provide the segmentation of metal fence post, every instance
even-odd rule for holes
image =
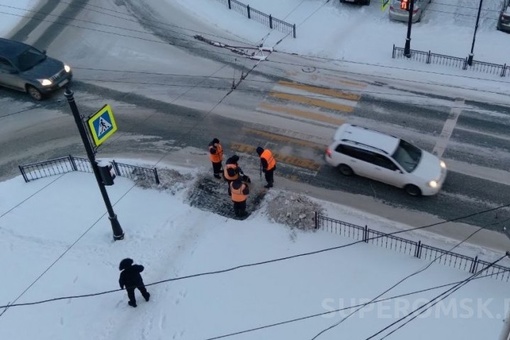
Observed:
[[[476,256],[473,260],[470,270],[470,273],[474,273],[476,272],[476,268],[478,263],[478,256]]]
[[[502,70],[500,74],[501,77],[505,77],[506,69],[507,68],[506,63],[505,63],[502,68]]]
[[[392,58],[394,59],[396,54],[395,55],[395,51],[396,49],[395,44],[393,44],[392,54]]]
[[[68,156],[68,157],[72,167],[73,171],[77,171],[77,168],[75,160],[73,156],[71,155]]]
[[[427,56],[427,58],[426,63],[429,64],[430,64],[431,60],[431,52],[429,49]]]
[[[250,5],[247,5],[247,15],[250,20],[251,18],[251,16]]]
[[[112,164],[114,168],[115,172],[115,173],[117,176],[121,176],[121,175],[117,162],[114,160],[112,160]]]
[[[18,166],[19,169],[24,179],[25,183],[28,183],[29,181],[27,177],[23,167],[22,166]]]
[[[228,0],[228,6],[230,10],[231,8],[231,0]]]
[[[272,30],[273,28],[273,26],[272,15],[269,15],[269,25]]]
[[[365,224],[363,239],[364,242],[368,243],[368,226],[366,225]]]
[[[296,24],[293,24],[293,38],[296,38]]]
[[[316,229],[316,231],[319,227],[318,218],[319,220],[318,213],[316,210],[314,213],[314,229]]]
[[[153,171],[156,183],[157,184],[159,185],[160,183],[159,177],[158,175],[157,168],[153,168]]]
[[[416,246],[415,254],[414,256],[418,258],[422,257],[421,256],[421,241],[418,241],[418,242]]]

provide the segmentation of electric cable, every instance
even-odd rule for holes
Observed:
[[[474,273],[469,277],[461,281],[454,286],[433,298],[432,300],[426,303],[412,311],[403,317],[397,320],[365,339],[365,340],[369,340],[380,334],[394,325],[402,321],[416,312],[421,311],[417,314],[382,338],[383,339],[392,334],[406,325],[412,321],[417,317],[422,314],[426,311],[458,290],[474,279],[484,271],[488,269],[493,266],[504,258],[508,256],[508,252],[506,254]]]
[[[394,284],[390,287],[367,302],[365,306],[363,304],[349,314],[337,322],[317,333],[312,339],[313,340],[317,339],[321,335],[334,328],[338,326],[356,313],[367,305],[371,304],[371,303],[392,290],[412,277],[422,273],[432,266],[433,263],[440,259],[448,253],[450,253],[461,245],[466,242],[472,237],[485,228],[490,225],[502,223],[499,220],[498,222],[490,224],[480,227],[471,233],[466,237],[457,243],[452,247],[445,252],[435,257],[435,258],[422,268],[408,275]]]
[[[345,248],[372,240],[393,235],[431,227],[463,219],[493,211],[510,206],[510,204],[507,204],[475,213],[455,218],[426,225],[379,235],[353,242],[338,246],[320,249],[318,250],[291,255],[262,261],[244,264],[224,269],[201,273],[191,275],[187,276],[157,281],[146,285],[146,286],[155,285],[166,282],[170,282],[180,280],[191,278],[224,273],[238,270],[244,268],[266,265],[272,263],[276,263],[298,258],[325,253]],[[37,302],[21,304],[11,304],[8,306],[13,307],[25,305],[36,304],[53,301],[53,299],[50,299],[43,302]],[[119,291],[119,289],[115,290],[95,294],[100,295],[110,293],[115,291]],[[0,308],[4,308],[7,306],[0,306]],[[55,298],[59,300],[64,298]],[[120,202],[119,198],[116,203]],[[126,193],[121,198],[128,194]],[[87,294],[88,297],[91,294]]]
[[[361,306],[363,304],[357,304],[324,312],[313,314],[286,320],[242,330],[237,331],[216,336],[204,339],[205,340],[216,340],[230,337],[253,332],[292,323],[298,322],[317,317],[329,315],[330,314],[344,311]],[[450,283],[424,289],[401,294],[394,296],[377,300],[372,303],[374,304],[389,301],[396,299],[430,291],[458,284],[463,281],[457,281],[459,282]],[[488,274],[479,276],[472,280],[475,280],[491,276],[496,274]],[[499,274],[506,271],[501,271],[496,273]]]
[[[5,308],[0,315],[1,318],[9,308],[17,305],[16,302],[32,287],[54,266],[85,236],[108,212],[104,212],[101,216],[86,229],[75,241],[71,244],[38,276],[11,302],[8,305],[0,307],[1,308]],[[60,179],[65,175],[62,174],[45,186],[31,195],[26,199],[22,201],[14,207],[7,212],[1,215],[0,218],[4,217],[6,214],[26,201]],[[114,206],[120,201],[131,191],[134,186],[133,185],[113,204]]]
[[[229,93],[227,93],[213,108],[207,113],[209,113],[217,107],[224,99],[225,97],[226,99],[226,95],[227,96],[233,91],[229,91]],[[253,69],[255,66],[252,68]],[[12,306],[11,304],[10,306]]]
[[[366,65],[391,69],[391,68],[423,73],[435,74],[466,78],[507,84],[509,82],[473,77],[459,76],[438,72],[422,71],[397,67],[383,66],[374,64],[366,63],[361,63],[352,61],[335,59],[333,58],[313,57],[314,59],[334,61],[357,64]],[[88,30],[88,29],[111,34],[115,34],[127,37],[130,37],[154,42],[168,44],[159,40],[154,40],[132,36],[106,31],[78,26],[74,26],[76,27]],[[212,50],[208,50],[206,51],[220,55],[232,57],[232,53],[225,53]],[[290,52],[273,51],[279,53],[293,55],[303,57],[308,57],[302,55]],[[264,61],[271,63],[276,63],[288,65],[293,65],[292,63],[276,62],[269,60]],[[4,13],[10,15],[21,16],[13,13],[1,12],[0,13]],[[385,78],[403,80],[398,78],[392,77],[386,77],[382,76],[382,78]],[[186,48],[187,46],[176,44],[172,44],[175,46],[182,47]],[[483,91],[481,92],[493,93],[497,93],[492,91]],[[419,82],[417,83],[432,84],[429,82]],[[451,87],[450,85],[440,85],[445,86]],[[42,20],[44,21],[55,22],[47,20]],[[100,23],[96,23],[99,25],[104,25]],[[296,65],[299,66],[307,66],[305,65]],[[11,5],[6,7],[12,7]],[[5,5],[0,5],[1,6],[7,6]],[[323,68],[317,68],[320,69],[325,69]],[[86,20],[81,20],[86,22]],[[71,26],[73,25],[67,24]]]
[[[62,259],[65,254],[71,250],[74,246],[76,244],[106,215],[106,211],[73,243],[48,267],[17,297],[13,302],[8,304],[7,309],[2,312],[0,315],[0,317],[5,313],[8,308],[18,305],[15,302],[20,298],[37,282],[42,278],[44,274],[50,270],[56,263]],[[124,198],[136,185],[135,183],[112,205],[114,206]],[[212,112],[232,91],[231,89],[208,113]],[[188,132],[188,133],[196,127],[199,122],[195,123]],[[228,65],[223,65],[220,69],[214,72],[213,75],[218,72],[222,69]],[[166,155],[163,155],[156,164],[157,165]],[[150,118],[153,115],[151,115],[144,120],[144,121]],[[52,183],[62,177],[61,175],[59,178],[55,179]],[[191,90],[190,88],[186,93]],[[183,136],[187,134],[187,133],[184,133]]]
[[[32,9],[18,7],[2,4],[0,4],[0,8],[4,7],[17,10],[34,13],[35,15],[31,17],[22,16],[27,19],[33,19],[41,21],[47,21],[51,23],[57,23],[59,22],[42,19],[36,16],[47,16],[54,17],[57,19],[64,18],[86,23],[90,23],[97,25],[115,28],[122,30],[137,32],[145,34],[150,34],[146,31],[133,29],[125,27],[121,27],[88,20],[74,18],[40,11]],[[164,28],[160,26],[176,28],[185,31],[189,31],[193,33],[193,35],[180,32],[170,29],[170,31],[182,37],[193,38],[195,34],[205,35],[239,43],[246,44],[246,41],[237,40],[220,36],[206,32],[190,29],[180,26],[163,22],[161,21],[151,20],[149,26],[146,21],[142,23],[151,28]],[[88,4],[84,6],[82,4],[78,5],[60,0],[60,3],[67,4],[73,7],[78,7],[89,11],[130,22],[140,24],[139,20],[121,12],[94,5]],[[111,12],[126,15],[126,17],[114,15],[104,12]],[[6,12],[0,12],[1,13],[19,16],[18,14]],[[101,10],[90,9],[89,6],[97,7],[101,9]],[[176,37],[172,37],[179,40],[188,41],[185,39]]]

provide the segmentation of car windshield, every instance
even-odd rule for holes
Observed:
[[[394,160],[400,164],[406,171],[410,173],[416,168],[420,161],[422,156],[422,150],[411,144],[401,139],[397,148],[392,156]]]
[[[18,67],[20,71],[24,71],[28,70],[32,68],[46,59],[46,55],[34,48],[29,48],[20,54],[17,59],[17,67]]]

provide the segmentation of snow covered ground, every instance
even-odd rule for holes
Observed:
[[[362,244],[291,258],[295,255],[348,244],[353,241],[327,232],[301,231],[268,221],[267,208],[278,189],[267,195],[261,208],[244,221],[237,221],[191,207],[187,203],[188,192],[200,170],[175,169],[193,177],[184,182],[166,183],[167,190],[142,189],[126,178],[117,178],[113,187],[107,187],[116,213],[126,235],[125,240],[113,242],[110,223],[92,174],[73,173],[37,180],[27,184],[19,177],[0,183],[0,254],[3,269],[0,305],[31,302],[59,297],[114,291],[106,294],[17,307],[0,310],[0,339],[213,339],[259,327],[268,327],[228,337],[239,339],[310,339],[323,329],[340,321],[354,310],[350,306],[365,303],[413,272],[427,265],[425,261],[367,244]],[[475,280],[392,335],[391,339],[444,339],[447,332],[449,339],[495,339],[501,330],[510,302],[507,298],[508,284],[489,278]],[[336,339],[341,336],[351,339],[364,339],[446,290],[449,286],[383,301],[366,307],[333,329],[321,335],[319,339]],[[126,256],[147,267],[143,274],[146,284],[168,280],[148,287],[152,297],[148,304],[138,295],[139,306],[135,309],[128,306],[125,291],[117,291],[118,263]],[[409,279],[382,297],[388,298],[463,280],[470,276],[465,272],[434,264],[424,272]],[[356,223],[360,213],[322,202],[330,214],[341,209],[343,219]],[[385,227],[377,218],[366,215],[362,218],[376,229]],[[280,325],[273,324],[316,314],[320,315]],[[247,266],[222,272],[228,268]]]
[[[325,232],[300,231],[269,221],[265,204],[246,221],[237,221],[191,207],[187,202],[187,193],[193,182],[177,183],[166,190],[142,189],[129,180],[120,177],[108,191],[127,238],[113,243],[109,222],[92,174],[70,173],[26,183],[19,177],[0,183],[0,255],[3,270],[0,306],[77,295],[115,290],[109,293],[27,306],[0,308],[0,339],[208,339],[311,339],[322,330],[341,321],[352,309],[333,311],[368,301],[428,263],[365,243],[305,256],[281,258],[347,244],[353,241]],[[390,59],[391,44],[404,45],[405,24],[391,23],[376,3],[369,7],[344,6],[335,1],[259,0],[250,3],[256,8],[298,25],[298,39],[287,38],[277,45],[278,49],[326,58],[340,59],[352,71],[398,74],[403,77],[417,74],[402,67],[402,61]],[[509,310],[508,283],[484,278],[473,281],[389,337],[393,339],[496,339]],[[318,338],[323,339],[364,339],[449,288],[443,287],[370,305]],[[446,20],[436,7],[414,28],[412,47],[465,57],[469,51],[473,26],[454,13],[452,21]],[[211,0],[175,1],[198,17],[253,43],[275,44],[283,36],[226,9],[220,2]],[[168,280],[148,287],[153,299],[146,304],[138,295],[138,309],[128,307],[125,292],[117,291],[118,263],[126,256],[147,267],[143,277],[147,284]],[[387,298],[462,280],[470,275],[441,265],[432,265],[428,270],[411,278],[382,297]],[[507,92],[507,81],[476,73],[476,79],[460,78],[464,73],[443,67],[414,63],[408,66],[421,71],[420,77]],[[479,32],[475,53],[476,59],[504,63],[510,44],[500,43],[510,38],[484,22]],[[354,223],[367,223],[373,228],[387,230],[381,219],[320,201],[329,215]],[[36,1],[0,0],[0,35],[6,35],[21,19],[10,7],[30,8]],[[263,261],[269,261],[219,273],[195,275]],[[494,259],[501,255],[479,250]],[[444,240],[443,249],[452,245],[451,241]],[[476,1],[470,1],[467,7],[476,7]],[[188,169],[176,168],[184,174]]]
[[[391,59],[392,46],[404,47],[407,30],[407,23],[390,21],[388,17],[388,8],[383,12],[379,1],[373,1],[369,7],[341,3],[337,0],[245,0],[240,2],[297,26],[297,39],[278,31],[273,30],[226,7],[226,0],[166,0],[171,3],[189,11],[202,22],[208,23],[254,45],[263,44],[279,51],[320,58],[326,63],[331,62],[348,72],[411,80],[432,85],[447,84],[453,87],[479,89],[508,94],[510,78],[471,71],[465,71],[453,67],[402,59]],[[457,0],[453,1],[433,0],[424,15],[422,21],[413,25],[410,48],[464,58],[470,54],[479,0]],[[500,8],[500,1],[485,1],[483,7],[474,50],[474,59],[499,64],[510,64],[510,35],[496,30],[496,24]],[[209,37],[221,41],[221,37]]]
[[[29,12],[38,6],[39,0],[0,0],[0,37],[7,37],[10,31],[22,20],[24,16],[31,17],[33,13]]]

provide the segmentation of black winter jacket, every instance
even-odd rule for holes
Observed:
[[[144,285],[143,280],[140,274],[145,268],[141,265],[136,265],[136,264],[128,267],[120,273],[119,284],[121,289],[128,288],[133,288]]]

